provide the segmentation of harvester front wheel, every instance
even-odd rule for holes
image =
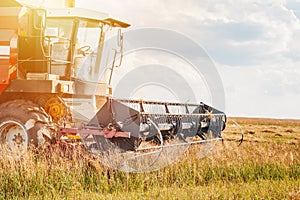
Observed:
[[[32,145],[36,147],[42,146],[47,140],[51,140],[52,131],[51,124],[51,120],[45,111],[40,108],[36,105],[29,101],[23,100],[15,100],[7,102],[0,105],[0,144],[16,153],[26,151],[29,146]]]

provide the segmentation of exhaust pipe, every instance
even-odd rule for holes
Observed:
[[[75,0],[65,0],[65,7],[70,8],[74,8],[75,6]]]
[[[75,6],[75,0],[44,0],[44,6],[48,8],[74,8]]]

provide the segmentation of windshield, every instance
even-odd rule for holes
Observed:
[[[97,64],[98,49],[102,50],[103,41],[99,43],[102,32],[102,24],[98,22],[77,18],[63,19],[57,18],[47,19],[47,25],[45,31],[45,41],[44,43],[46,55],[51,58],[51,72],[63,76],[71,76],[71,77],[90,81],[95,79],[95,76],[99,73],[100,57]],[[69,64],[72,67],[68,67]]]
[[[72,20],[70,20],[64,19],[66,20],[58,19],[48,19],[47,21],[47,25],[45,31],[45,50],[47,54],[51,59],[54,62],[67,63],[71,61],[70,50],[72,33],[74,24]]]
[[[73,20],[67,19],[64,20],[60,19],[48,19],[47,22],[47,24],[45,32],[45,36],[48,37],[53,38],[53,41],[57,41],[60,39],[66,39],[71,40],[72,33],[73,27]]]
[[[102,25],[97,22],[93,22],[82,20],[80,20],[79,23],[76,41],[76,46],[75,63],[73,76],[78,79],[89,81],[93,81],[98,79],[100,65],[99,61],[100,61],[101,54],[103,42],[99,43],[101,35],[103,37],[102,30]],[[98,53],[100,47],[100,51],[98,55]]]
[[[80,21],[77,36],[77,41],[76,41],[79,48],[83,46],[89,46],[94,50],[96,50],[98,45],[98,42],[100,38],[101,33],[101,29],[98,23],[92,23],[85,21]]]

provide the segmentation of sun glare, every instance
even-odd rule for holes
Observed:
[[[59,8],[66,7],[66,5],[70,6],[70,7],[74,6],[74,1],[72,0],[16,0],[22,4],[32,7],[38,7],[55,8]]]
[[[44,2],[44,0],[17,0],[18,2],[24,5],[26,5],[32,7],[42,7]]]

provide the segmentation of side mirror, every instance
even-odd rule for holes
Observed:
[[[120,28],[118,31],[118,45],[119,49],[115,51],[115,58],[114,58],[115,60],[118,53],[120,57],[119,60],[120,60],[118,65],[115,66],[117,67],[121,66],[123,57],[123,34]]]
[[[120,67],[122,63],[123,57],[123,32],[122,34],[121,29],[119,29],[118,32],[117,38],[118,42],[117,40],[118,49],[113,49],[114,51],[114,56],[111,68],[109,69],[111,70],[109,79],[108,84],[111,85],[112,77],[114,68],[116,67]],[[116,60],[119,55],[119,62],[120,63],[116,64]]]
[[[118,45],[122,50],[123,48],[123,34],[120,28],[118,31]]]

